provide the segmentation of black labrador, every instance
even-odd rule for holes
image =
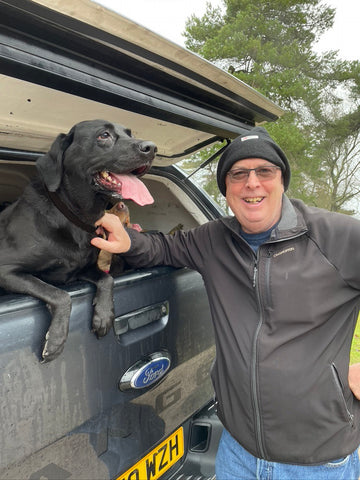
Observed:
[[[138,178],[149,170],[157,150],[155,144],[132,138],[130,131],[120,125],[101,120],[79,122],[66,134],[60,134],[51,146],[50,151],[36,160],[37,175],[17,201],[0,213],[0,287],[8,291],[31,295],[44,301],[52,317],[42,354],[44,362],[52,360],[62,352],[68,333],[71,308],[71,298],[67,292],[55,286],[80,279],[94,283],[96,287],[92,325],[93,331],[99,336],[104,336],[112,326],[114,316],[113,297],[113,278],[96,267],[98,250],[90,245],[90,239],[96,235],[94,224],[103,214],[111,198],[115,201],[133,196],[133,200],[140,204],[150,203],[152,199],[145,186]]]

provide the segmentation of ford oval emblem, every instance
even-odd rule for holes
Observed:
[[[168,371],[171,364],[170,355],[166,352],[157,352],[150,355],[144,359],[137,362],[125,372],[119,383],[119,387],[122,391],[130,389],[141,389],[146,388],[160,381]]]

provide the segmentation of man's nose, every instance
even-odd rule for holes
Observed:
[[[251,170],[249,173],[246,184],[246,186],[251,187],[249,188],[254,188],[258,186],[260,182],[254,170]]]

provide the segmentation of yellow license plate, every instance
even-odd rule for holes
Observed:
[[[118,477],[117,480],[157,480],[184,455],[184,449],[183,428],[181,427],[144,457],[132,467],[123,474]]]

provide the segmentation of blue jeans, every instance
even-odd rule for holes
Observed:
[[[315,466],[309,465],[295,465],[266,461],[253,456],[249,453],[224,429],[221,439],[216,459],[216,480],[358,480],[360,475],[360,466],[358,450],[344,458],[324,464]]]

